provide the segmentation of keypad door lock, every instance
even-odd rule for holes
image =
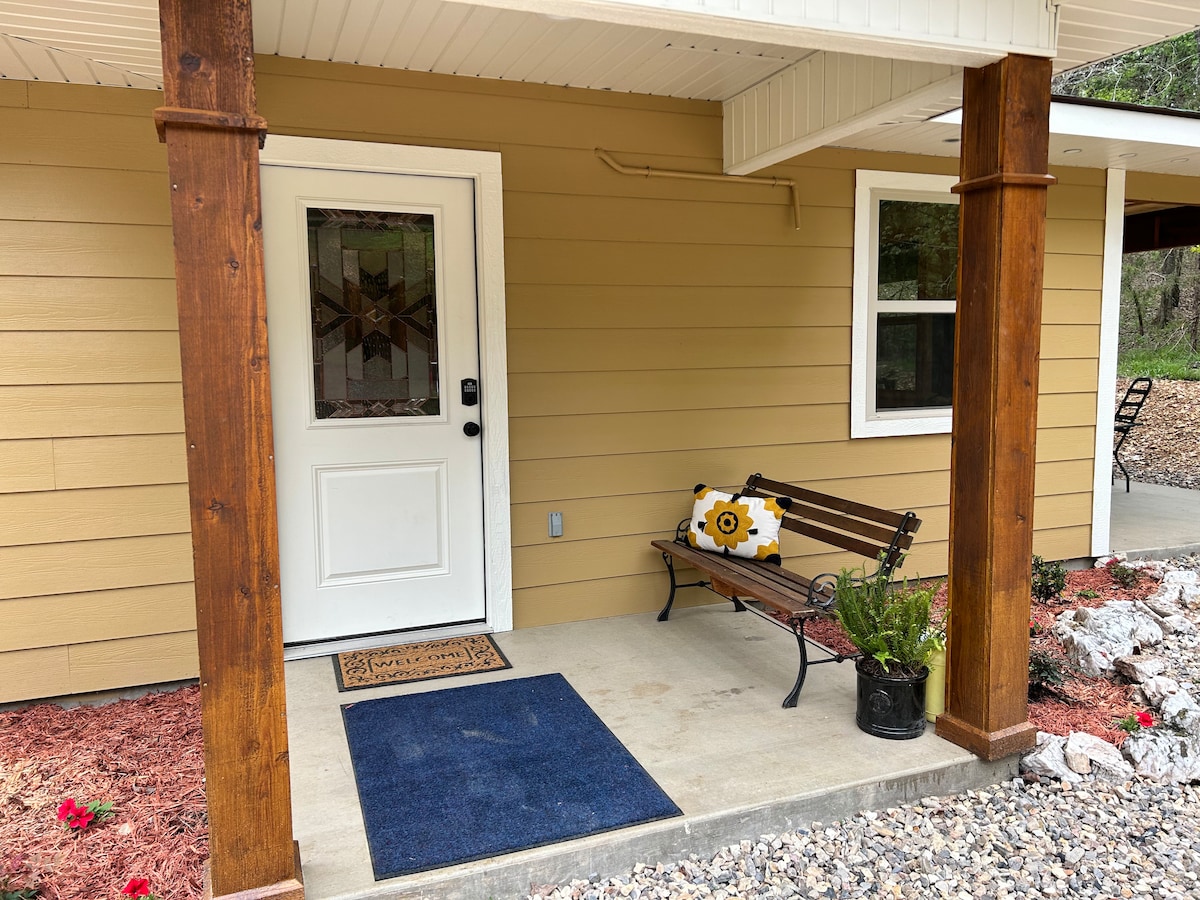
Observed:
[[[477,405],[479,401],[479,388],[478,381],[473,378],[462,379],[460,384],[461,392],[461,401],[463,405],[468,407]]]

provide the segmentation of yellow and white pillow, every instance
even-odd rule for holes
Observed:
[[[729,555],[780,563],[778,537],[784,510],[791,505],[791,498],[772,498],[750,497],[722,492],[700,484],[695,487],[695,500],[688,532],[688,543],[695,548]]]

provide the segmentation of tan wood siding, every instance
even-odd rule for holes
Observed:
[[[194,609],[169,206],[164,154],[155,137],[151,112],[162,98],[149,92],[0,82],[0,702],[75,693],[195,676]]]
[[[715,104],[260,58],[259,102],[273,132],[500,151],[504,168],[516,625],[522,626],[657,609],[666,578],[648,540],[668,533],[688,510],[695,481],[733,487],[754,471],[927,517],[905,571],[933,576],[945,571],[949,442],[943,435],[855,440],[848,439],[854,169],[867,168],[955,174],[956,161],[822,148],[771,170],[797,181],[802,210],[797,232],[783,188],[621,177],[595,159],[600,146],[628,164],[720,172],[721,116]],[[155,95],[75,86],[0,83],[0,517],[28,515],[33,525],[23,543],[0,547],[0,623],[15,623],[0,651],[0,701],[31,688],[32,680],[8,676],[35,660],[46,669],[36,696],[194,674],[184,459],[165,162],[150,121]],[[1104,198],[1103,173],[1064,169],[1050,192],[1038,448],[1037,552],[1060,558],[1088,553]],[[564,511],[565,537],[546,537],[546,513]],[[846,561],[813,546],[800,567]]]

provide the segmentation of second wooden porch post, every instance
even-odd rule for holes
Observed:
[[[959,193],[961,197],[951,472],[949,589],[951,606],[947,712],[937,719],[937,733],[984,758],[999,759],[1033,746],[1036,731],[1027,720],[1027,683],[1036,428],[1044,254],[1046,190],[1054,180],[1047,172],[1051,60],[1013,55],[988,67],[965,71]]]

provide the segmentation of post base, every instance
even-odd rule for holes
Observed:
[[[298,842],[293,842],[295,859],[295,877],[273,884],[222,895],[215,897],[212,892],[210,864],[205,861],[204,868],[202,900],[304,900],[303,880]]]
[[[987,761],[995,761],[1033,748],[1036,744],[1036,727],[1027,721],[998,731],[986,732],[947,713],[937,716],[935,734],[968,750]]]

